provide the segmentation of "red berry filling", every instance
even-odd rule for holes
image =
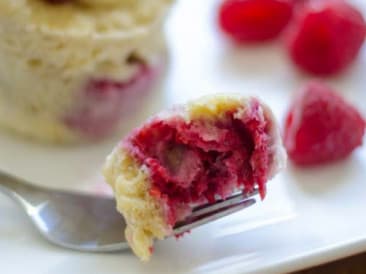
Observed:
[[[284,139],[284,143],[290,158],[293,162],[299,165],[312,165],[330,162],[342,159],[351,154],[354,149],[361,145],[366,125],[364,120],[358,111],[330,88],[324,84],[317,82],[310,82],[300,93],[291,107],[286,120]]]
[[[97,139],[109,135],[118,125],[123,115],[127,115],[131,111],[136,108],[140,98],[151,88],[152,84],[160,69],[149,67],[144,64],[138,64],[139,68],[134,76],[130,79],[126,81],[116,81],[108,79],[91,79],[86,85],[82,97],[82,101],[76,106],[76,110],[70,114],[64,119],[67,126],[84,136],[90,139]]]
[[[365,21],[362,15],[357,9],[346,2],[341,0],[329,0],[325,1],[315,0],[305,1],[303,6],[298,9],[298,13],[293,23],[287,33],[287,39],[289,54],[295,64],[304,70],[311,73],[321,75],[328,75],[337,73],[349,66],[356,58],[364,41],[366,33],[366,26]]]
[[[290,21],[293,10],[293,1],[287,0],[225,0],[219,10],[219,23],[223,31],[233,38],[235,40],[239,42],[254,42],[266,40],[274,38],[280,34],[280,33]]]
[[[188,122],[178,115],[171,118],[162,120],[157,118],[136,131],[129,137],[124,145],[131,154],[142,164],[148,167],[152,182],[150,190],[150,194],[162,202],[167,221],[172,226],[178,221],[184,218],[190,211],[190,205],[207,201],[212,202],[219,197],[225,198],[237,189],[241,189],[245,192],[251,192],[257,185],[263,199],[265,195],[265,186],[273,161],[273,152],[270,147],[272,141],[269,134],[272,125],[269,119],[264,116],[257,101],[253,100],[250,108],[243,113],[235,112],[227,112],[221,120],[195,120]]]

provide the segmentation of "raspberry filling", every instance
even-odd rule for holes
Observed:
[[[99,139],[112,133],[118,125],[121,119],[130,112],[138,108],[138,104],[152,86],[160,71],[159,66],[154,67],[143,64],[139,64],[136,74],[126,81],[117,81],[109,79],[91,79],[82,91],[81,99],[74,111],[67,115],[64,119],[65,124],[70,128],[78,132],[89,139]]]
[[[131,154],[142,164],[148,168],[151,178],[150,194],[159,200],[163,206],[167,223],[172,226],[178,221],[186,217],[191,211],[191,206],[208,201],[213,202],[220,197],[225,198],[238,188],[248,193],[258,186],[262,198],[264,198],[266,190],[265,186],[273,161],[273,152],[270,148],[272,141],[269,134],[271,126],[270,120],[264,115],[257,102],[253,100],[251,106],[244,111],[228,111],[221,119],[204,119],[187,122],[183,117],[177,116],[164,120],[156,119],[136,131],[129,137],[124,145]]]

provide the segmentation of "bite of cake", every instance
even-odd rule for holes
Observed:
[[[162,239],[173,234],[174,225],[189,215],[193,206],[214,201],[218,198],[226,198],[234,192],[240,190],[246,193],[258,189],[262,199],[266,194],[266,182],[274,176],[285,164],[285,154],[276,124],[270,109],[256,98],[245,98],[238,96],[215,95],[202,98],[184,105],[178,106],[156,115],[121,141],[107,159],[104,168],[105,178],[114,190],[118,209],[123,215],[127,224],[126,237],[133,251],[143,260],[148,260],[151,254],[154,239]]]

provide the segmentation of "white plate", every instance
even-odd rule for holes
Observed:
[[[350,159],[344,162],[321,168],[302,170],[290,167],[269,184],[268,198],[249,209],[200,228],[178,241],[173,239],[157,243],[154,257],[150,263],[142,264],[129,252],[99,255],[73,252],[50,245],[39,236],[14,204],[5,197],[0,196],[0,263],[1,273],[36,273],[40,274],[89,273],[206,273],[210,272],[225,273],[276,273],[287,272],[325,262],[366,250],[366,187],[365,183],[366,146],[356,151]],[[182,0],[178,3],[170,18],[167,29],[170,42],[172,63],[164,93],[166,104],[181,102],[209,92],[236,92],[261,96],[274,110],[278,118],[282,120],[289,101],[295,90],[308,79],[291,67],[279,45],[234,49],[215,29],[215,8],[217,1]],[[59,188],[91,190],[103,184],[98,171],[106,154],[111,150],[115,140],[98,145],[69,148],[43,146],[34,144],[2,134],[0,138],[0,168],[41,184]],[[366,51],[349,72],[343,76],[329,81],[366,114]]]

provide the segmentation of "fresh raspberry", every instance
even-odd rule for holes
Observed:
[[[348,67],[356,58],[361,48],[365,38],[366,32],[366,26],[365,21],[362,15],[357,9],[346,2],[341,0],[309,0],[303,2],[302,8],[298,8],[293,22],[286,33],[286,38],[289,54],[295,64],[307,72],[319,75],[329,75],[338,73]]]
[[[277,37],[291,19],[293,11],[293,1],[289,0],[224,0],[219,9],[219,24],[222,30],[238,42],[259,42],[271,39]]]
[[[319,82],[312,82],[303,88],[293,103],[287,116],[285,127],[284,143],[290,158],[296,164],[305,166],[330,162],[342,159],[348,156],[356,147],[361,146],[366,124],[365,121],[357,110],[336,93],[328,86]]]

